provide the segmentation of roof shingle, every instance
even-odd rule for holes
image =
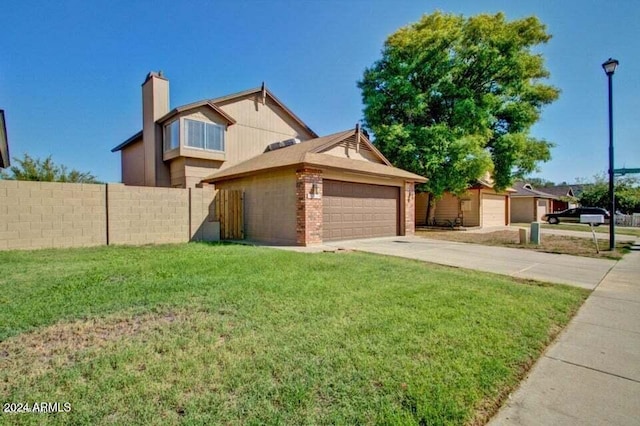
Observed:
[[[392,166],[361,160],[339,157],[318,152],[328,147],[339,143],[354,134],[354,129],[302,142],[298,144],[272,151],[267,152],[225,169],[206,177],[203,182],[215,183],[221,181],[274,169],[304,165],[323,168],[336,169],[343,169],[367,174],[401,178],[418,182],[427,182],[426,178],[410,172]]]

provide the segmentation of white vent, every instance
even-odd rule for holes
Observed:
[[[293,138],[278,142],[276,142],[271,144],[266,148],[266,152],[277,150],[283,148],[297,144],[301,142],[298,138]]]

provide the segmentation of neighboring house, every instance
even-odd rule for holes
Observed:
[[[218,189],[238,189],[244,192],[244,220],[245,234],[248,239],[269,243],[308,245],[331,240],[412,234],[414,230],[414,184],[427,181],[424,177],[394,167],[371,143],[359,127],[320,138],[264,86],[228,96],[200,101],[169,110],[169,81],[159,73],[150,73],[142,85],[143,107],[143,130],[111,150],[121,152],[123,183],[131,185],[190,187],[212,184]]]
[[[546,192],[537,190],[533,188],[531,184],[520,181],[514,183],[513,187],[515,191],[511,195],[511,223],[528,223],[542,220],[542,217],[548,213],[553,212],[551,204],[555,201],[559,201],[559,197]]]
[[[551,212],[557,212],[577,207],[577,198],[582,191],[583,185],[579,184],[577,185],[559,185],[544,188],[544,192],[554,195],[557,198],[551,201]]]
[[[0,168],[7,168],[10,166],[10,162],[8,144],[8,140],[6,127],[4,110],[0,110]]]
[[[490,178],[486,177],[478,180],[463,196],[458,197],[450,193],[446,193],[436,202],[435,215],[436,224],[444,224],[457,222],[466,227],[483,227],[504,226],[509,224],[509,193],[511,189],[501,192],[495,190]],[[429,193],[418,193],[416,197],[416,225],[427,225],[427,218],[429,197]]]

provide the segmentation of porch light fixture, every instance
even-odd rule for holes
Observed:
[[[317,183],[313,183],[309,194],[308,197],[311,199],[316,199],[320,198],[319,189]]]

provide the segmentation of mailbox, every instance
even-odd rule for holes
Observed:
[[[597,224],[604,224],[604,215],[598,214],[581,214],[580,217],[580,223]]]

